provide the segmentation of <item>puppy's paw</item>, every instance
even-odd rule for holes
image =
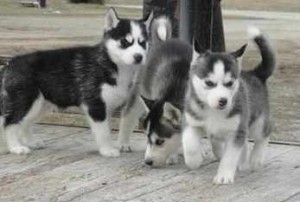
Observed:
[[[260,169],[263,165],[263,159],[257,156],[251,156],[250,161],[250,167],[252,171],[256,171]]]
[[[120,152],[127,153],[131,153],[132,151],[132,150],[131,146],[127,145],[123,145],[121,146],[120,147]]]
[[[185,152],[184,157],[186,165],[191,169],[196,169],[200,167],[203,161],[203,159],[202,152],[200,151],[196,151],[194,152]]]
[[[234,182],[234,174],[231,172],[218,172],[218,173],[214,178],[213,183],[216,184],[233,184]]]
[[[178,154],[173,154],[175,155],[172,155],[167,159],[166,164],[169,165],[174,165],[179,163],[180,158]]]
[[[120,156],[120,153],[118,149],[111,147],[104,147],[106,148],[101,148],[100,150],[100,154],[105,157],[116,157]]]
[[[29,147],[32,149],[42,149],[46,147],[44,142],[41,140],[39,141],[35,141],[28,144],[28,148]]]
[[[22,146],[14,146],[16,147],[11,147],[9,150],[11,153],[21,155],[29,154],[31,151],[28,147]]]

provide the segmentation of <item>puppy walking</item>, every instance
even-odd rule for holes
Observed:
[[[250,165],[252,169],[256,169],[260,167],[263,161],[264,151],[267,144],[271,129],[268,99],[268,95],[266,83],[268,78],[272,74],[275,67],[275,55],[267,38],[256,28],[250,28],[248,32],[256,43],[260,51],[262,58],[261,62],[253,71],[242,71],[241,59],[246,47],[246,44],[233,53],[200,53],[196,42],[194,46],[193,59],[191,63],[190,78],[186,99],[185,110],[186,125],[183,134],[183,145],[185,161],[188,166],[193,169],[198,168],[202,162],[202,154],[200,142],[200,134],[205,132],[210,138],[214,155],[221,161],[216,175],[214,179],[214,183],[219,184],[224,184],[233,183],[236,170],[244,168],[247,160],[247,137],[249,136],[254,139],[255,144],[250,159]]]
[[[97,142],[100,153],[104,156],[120,156],[119,150],[112,146],[111,133],[109,125],[109,118],[112,112],[117,109],[123,109],[121,127],[119,138],[121,147],[129,151],[129,137],[135,122],[131,119],[144,110],[142,105],[135,99],[135,92],[137,76],[140,68],[145,62],[148,48],[148,31],[152,16],[145,20],[136,20],[120,19],[114,9],[110,8],[105,17],[103,41],[99,44],[91,47],[79,47],[37,52],[13,58],[9,64],[2,72],[1,95],[1,116],[3,120],[4,133],[7,141],[7,148],[11,153],[20,154],[26,154],[30,152],[30,148],[41,147],[36,142],[30,138],[29,126],[37,120],[43,112],[47,111],[53,106],[60,108],[66,108],[72,106],[77,106],[82,108],[86,115]]]

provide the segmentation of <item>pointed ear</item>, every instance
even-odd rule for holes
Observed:
[[[179,127],[181,123],[182,115],[181,111],[169,102],[165,102],[167,103],[164,103],[163,110],[163,117],[168,120],[171,121],[172,125],[176,127]]]
[[[193,48],[192,61],[193,61],[200,56],[199,49],[199,45],[196,39],[194,37],[193,42]]]
[[[153,19],[154,17],[154,13],[152,10],[151,12],[144,20],[144,22],[149,33],[150,30],[150,27]]]
[[[199,55],[202,54],[206,53],[210,53],[211,52],[207,49],[203,48],[203,46],[199,42],[198,40],[194,38],[193,41],[193,48],[194,52],[198,53]]]
[[[242,57],[246,49],[247,45],[247,43],[242,46],[242,47],[235,51],[230,54],[232,55],[237,59],[238,63],[239,71],[243,70],[242,69],[242,58],[244,57]]]
[[[144,105],[149,113],[150,109],[151,110],[155,103],[155,100],[151,100],[147,99],[142,96],[140,96],[144,104]]]
[[[231,53],[231,55],[233,55],[236,59],[237,57],[237,59],[242,57],[244,53],[247,46],[247,43],[245,44],[237,50]]]
[[[211,53],[209,50],[204,49],[198,41],[198,40],[194,38],[193,41],[193,52],[192,61],[193,61],[200,56],[207,55]]]
[[[111,7],[107,12],[105,17],[104,24],[104,31],[106,32],[116,27],[120,20],[118,17],[116,12],[114,8]]]

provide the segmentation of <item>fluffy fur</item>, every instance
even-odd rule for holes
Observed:
[[[104,35],[101,43],[90,47],[79,47],[35,52],[33,53],[14,57],[2,72],[1,99],[1,115],[3,119],[4,132],[7,142],[7,148],[11,153],[20,154],[26,154],[30,152],[30,147],[35,147],[39,144],[32,144],[34,140],[29,139],[29,126],[37,120],[45,111],[49,111],[52,107],[65,108],[72,106],[77,106],[82,108],[86,115],[96,139],[100,153],[104,156],[120,156],[119,150],[113,147],[110,134],[109,117],[114,110],[123,108],[120,135],[121,148],[129,148],[129,136],[133,127],[132,116],[141,111],[139,102],[134,97],[139,69],[145,62],[148,49],[148,29],[153,16],[145,20],[138,20],[120,19],[114,9],[110,8],[105,16]]]
[[[176,39],[170,39],[171,35],[171,26],[169,21],[165,18],[159,18],[153,22],[151,34],[152,38],[151,45],[146,65],[142,72],[141,81],[141,87],[140,94],[147,99],[148,106],[150,111],[146,119],[144,124],[148,141],[145,157],[145,163],[153,167],[158,167],[165,166],[167,161],[170,162],[176,162],[176,158],[173,157],[181,146],[181,122],[185,91],[188,79],[189,66],[192,55],[192,47],[189,45]],[[168,160],[171,156],[172,160]]]
[[[203,159],[202,154],[202,147],[199,140],[201,134],[206,133],[210,137],[212,148],[216,158],[220,159],[220,163],[217,174],[214,179],[214,183],[219,184],[233,183],[235,173],[237,169],[243,169],[247,167],[247,137],[254,138],[255,144],[250,159],[250,166],[254,169],[260,167],[263,161],[264,152],[271,130],[267,88],[266,81],[272,73],[275,67],[275,54],[267,38],[257,29],[249,29],[249,31],[254,41],[260,50],[262,58],[261,62],[257,67],[250,71],[242,71],[241,59],[246,47],[246,44],[233,53],[219,53],[201,52],[197,47],[197,43],[195,43],[193,56],[193,60],[191,63],[190,78],[186,97],[185,108],[186,125],[183,134],[183,145],[185,161],[188,166],[193,169],[198,168],[201,164]]]

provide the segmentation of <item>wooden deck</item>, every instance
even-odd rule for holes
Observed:
[[[101,202],[136,201],[180,201],[223,202],[227,201],[260,202],[264,201],[271,202],[293,202],[300,201],[300,147],[280,145],[269,145],[265,167],[260,172],[245,172],[237,174],[235,185],[219,186],[212,184],[212,180],[216,172],[218,164],[210,157],[200,169],[192,171],[187,169],[183,163],[162,169],[149,169],[143,165],[143,160],[145,139],[142,134],[135,134],[132,141],[135,151],[131,153],[124,153],[118,158],[105,158],[100,156],[96,150],[95,143],[89,129],[76,127],[37,125],[32,129],[36,137],[44,140],[47,146],[45,149],[35,151],[29,156],[20,156],[9,154],[0,156],[0,201],[6,202],[13,201],[39,201],[43,202],[52,201],[97,201]]]

